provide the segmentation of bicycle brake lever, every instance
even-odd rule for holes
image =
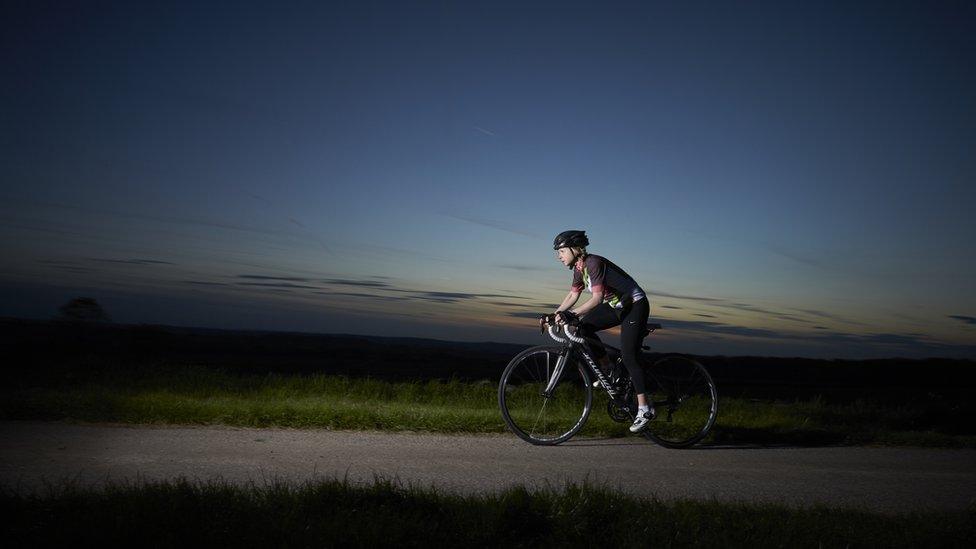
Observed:
[[[545,333],[546,327],[554,322],[554,315],[550,314],[543,316],[544,322],[540,322],[540,334]]]

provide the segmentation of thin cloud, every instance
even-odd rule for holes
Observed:
[[[490,136],[494,137],[498,136],[496,134],[490,131],[479,126],[473,126],[474,129],[482,133]]]
[[[976,317],[960,315],[948,315],[948,317],[959,321],[969,325],[976,325]]]
[[[461,215],[445,212],[440,212],[444,216],[481,226],[487,227],[511,233],[536,239],[543,238],[541,235],[514,227],[509,224],[494,220]]]
[[[719,298],[713,298],[675,294],[664,292],[655,291],[651,293],[655,297],[667,297],[677,299],[681,299],[714,303],[721,303],[727,301]]]
[[[280,277],[276,276],[256,275],[238,275],[238,278],[261,280],[283,281],[290,282],[308,282],[311,280],[307,278],[293,277]]]
[[[931,342],[923,340],[917,336],[911,335],[884,333],[860,336],[861,340],[866,342],[891,345],[906,346],[912,346],[922,344],[928,344]]]
[[[242,286],[253,286],[269,288],[290,289],[310,289],[319,290],[324,289],[319,286],[301,285],[299,284],[283,283],[248,282],[239,282],[235,285]]]
[[[963,355],[976,352],[976,346],[968,345],[955,345],[939,342],[924,334],[914,333],[909,334],[883,333],[855,334],[840,332],[829,332],[827,327],[823,326],[814,327],[819,332],[809,333],[783,332],[765,329],[750,328],[730,325],[717,322],[670,320],[664,319],[662,323],[665,330],[684,331],[714,335],[719,334],[750,338],[757,338],[783,340],[790,340],[802,343],[830,346],[850,345],[884,347],[896,349],[896,352],[930,353],[935,356],[951,353]]]
[[[420,291],[388,287],[387,285],[378,283],[357,283],[356,285],[375,287],[379,290],[407,294],[404,298],[443,304],[451,304],[463,301],[468,301],[484,298],[528,299],[520,296],[507,295],[503,294],[482,294],[458,292],[444,292]]]
[[[333,254],[321,238],[313,234],[301,234],[252,226],[222,222],[217,222],[193,218],[181,217],[160,216],[69,204],[47,201],[42,201],[20,197],[5,197],[7,202],[14,202],[93,213],[105,216],[111,216],[141,220],[146,220],[174,224],[197,226],[209,228],[216,228],[263,235],[300,237],[312,239],[319,243],[327,253]],[[76,235],[86,235],[82,232],[77,232]],[[256,195],[250,195],[259,199]]]
[[[778,245],[766,242],[758,243],[771,253],[785,257],[795,262],[829,272],[842,272],[864,277],[911,280],[937,278],[955,280],[970,280],[974,277],[974,273],[959,272],[944,272],[926,268],[921,265],[912,270],[900,270],[896,271],[882,270],[871,267],[871,251],[851,249],[812,250],[817,256],[801,254]],[[875,257],[879,257],[875,251]]]
[[[197,285],[218,286],[226,286],[229,284],[218,282],[202,281],[186,280],[182,280],[181,283]]]
[[[550,270],[549,268],[539,266],[519,265],[499,265],[496,267],[507,269],[525,272],[546,272]]]
[[[864,323],[844,318],[833,314],[818,310],[812,309],[791,309],[793,310],[817,317],[823,318],[849,324],[864,325]]]
[[[377,299],[387,301],[398,301],[409,300],[409,297],[397,296],[388,296],[371,294],[352,292],[337,292],[317,291],[316,294],[329,295],[337,295],[373,299]]]
[[[445,263],[455,263],[456,261],[428,254],[418,250],[405,249],[387,246],[379,246],[358,242],[353,245],[356,253],[366,253],[378,255],[388,259],[390,255],[395,255],[415,259],[420,258]]]
[[[792,315],[759,307],[745,303],[732,303],[728,304],[716,304],[716,306],[731,309],[751,312],[793,320],[799,318]]]
[[[444,299],[426,298],[418,297],[418,299],[422,301],[426,301],[431,303],[444,304],[453,304],[458,303],[458,300],[450,299]]]
[[[262,202],[269,206],[273,206],[273,203],[269,200],[261,196],[252,193],[248,193],[250,197]]]
[[[661,321],[664,329],[673,330],[680,330],[741,336],[777,339],[788,339],[794,336],[766,329],[752,328],[735,326],[717,322],[703,321],[688,321],[673,319],[665,319]]]
[[[426,292],[422,295],[438,298],[455,299],[473,299],[479,296],[476,294],[463,293],[449,292]]]
[[[157,264],[174,265],[174,263],[165,261],[146,259],[118,259],[96,258],[86,258],[86,260],[98,262],[119,263],[126,264],[149,265]]]
[[[810,321],[790,314],[766,309],[745,303],[738,303],[730,302],[725,299],[674,294],[663,292],[653,292],[652,295],[680,299],[696,301],[706,303],[716,307],[762,314],[783,320],[805,323],[811,323]],[[664,308],[675,308],[671,306],[661,306]]]
[[[968,347],[944,344],[922,334],[900,334],[886,333],[864,334],[852,334],[840,332],[833,332],[825,334],[813,336],[813,340],[826,344],[835,344],[850,343],[899,347],[903,349],[919,350],[924,348],[929,350],[946,349],[962,349]]]
[[[38,260],[37,262],[54,269],[70,273],[83,274],[94,272],[96,271],[73,261],[59,260]]]
[[[447,292],[424,292],[422,293],[414,294],[412,298],[441,303],[454,303],[460,300],[467,300],[474,299],[478,296],[471,294]]]
[[[330,284],[354,286],[382,288],[389,288],[389,284],[379,282],[363,281],[344,279],[325,279],[322,281]]]
[[[96,272],[95,270],[88,268],[79,266],[71,265],[52,265],[52,268],[63,271],[73,273],[77,273],[79,274]]]
[[[784,257],[801,264],[824,270],[835,270],[832,265],[822,260],[801,255],[783,248],[777,245],[766,242],[761,243],[766,249],[774,254]]]
[[[473,299],[485,297],[491,298],[527,299],[518,296],[499,294],[481,294],[452,292],[422,292],[418,295],[429,297],[448,299]]]
[[[302,236],[309,238],[317,242],[324,251],[333,256],[333,252],[331,249],[325,242],[323,238],[307,229],[305,225],[298,220],[291,216],[284,216],[288,222],[303,230]],[[251,197],[262,202],[269,208],[277,208],[270,200],[255,194],[250,194]]]

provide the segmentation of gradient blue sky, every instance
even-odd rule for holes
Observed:
[[[494,3],[442,2],[258,3],[24,2],[3,20],[0,158],[1,315],[46,318],[71,296],[96,297],[117,321],[522,342],[538,341],[534,318],[553,309],[569,289],[570,273],[557,262],[549,244],[557,231],[587,229],[592,252],[607,256],[632,274],[650,294],[652,317],[669,327],[652,337],[660,349],[709,354],[755,354],[827,357],[976,356],[976,224],[972,212],[976,197],[976,7],[968,2]]]

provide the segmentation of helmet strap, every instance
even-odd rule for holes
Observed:
[[[569,248],[574,251],[573,252],[573,259],[571,263],[571,268],[575,268],[576,264],[582,256],[582,254],[575,252],[576,248],[574,247]]]

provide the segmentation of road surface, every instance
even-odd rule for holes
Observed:
[[[158,480],[182,477],[202,481],[218,479],[234,483],[284,481],[298,483],[318,478],[345,477],[354,482],[372,482],[375,476],[462,493],[496,491],[518,484],[536,487],[559,486],[568,481],[601,483],[633,494],[664,499],[685,498],[777,503],[804,507],[821,504],[893,513],[918,510],[963,509],[976,502],[976,450],[838,447],[790,448],[707,447],[688,450],[667,450],[639,438],[615,439],[576,439],[556,447],[535,447],[511,435],[457,435],[220,427],[81,425],[63,423],[0,421],[0,483],[29,491],[66,477],[87,486],[108,481]]]

